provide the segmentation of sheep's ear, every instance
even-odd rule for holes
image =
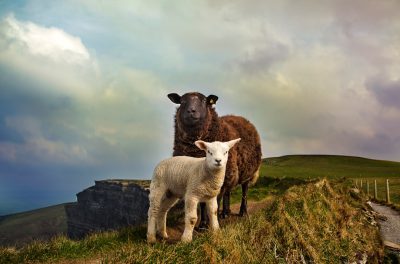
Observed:
[[[174,103],[177,104],[181,104],[181,96],[175,93],[171,93],[167,95],[170,100]]]
[[[207,98],[207,103],[211,105],[216,104],[217,100],[218,100],[218,96],[214,95],[209,95]]]
[[[205,142],[201,140],[197,140],[196,142],[195,140],[195,145],[200,149],[205,151],[206,150],[207,150],[206,142]]]
[[[228,144],[229,148],[231,148],[242,139],[240,138],[239,138],[226,142]]]

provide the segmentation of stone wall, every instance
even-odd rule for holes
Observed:
[[[66,206],[68,229],[68,236],[72,238],[81,238],[90,233],[94,232],[122,228],[120,227],[144,224],[147,220],[147,213],[149,206],[149,202],[148,198],[150,181],[134,180],[103,180],[101,181],[96,181],[94,186],[88,188],[77,194],[77,202]]]

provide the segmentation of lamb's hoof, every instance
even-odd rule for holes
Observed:
[[[148,235],[147,238],[147,243],[151,244],[155,244],[157,240],[156,241],[156,236],[150,235]]]
[[[181,242],[186,243],[190,243],[192,241],[192,237],[182,236],[181,238]]]

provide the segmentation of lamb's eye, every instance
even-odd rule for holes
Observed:
[[[207,150],[207,151],[212,157],[212,153],[211,152]]]
[[[229,152],[227,151],[223,154],[225,155]]]

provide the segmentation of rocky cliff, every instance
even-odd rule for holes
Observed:
[[[140,180],[103,180],[101,181],[96,181],[94,186],[88,188],[77,194],[77,202],[66,206],[68,229],[68,236],[72,238],[80,238],[91,232],[101,231],[120,228],[121,227],[141,224],[147,222],[147,213],[149,206],[149,202],[148,198],[150,181]]]

